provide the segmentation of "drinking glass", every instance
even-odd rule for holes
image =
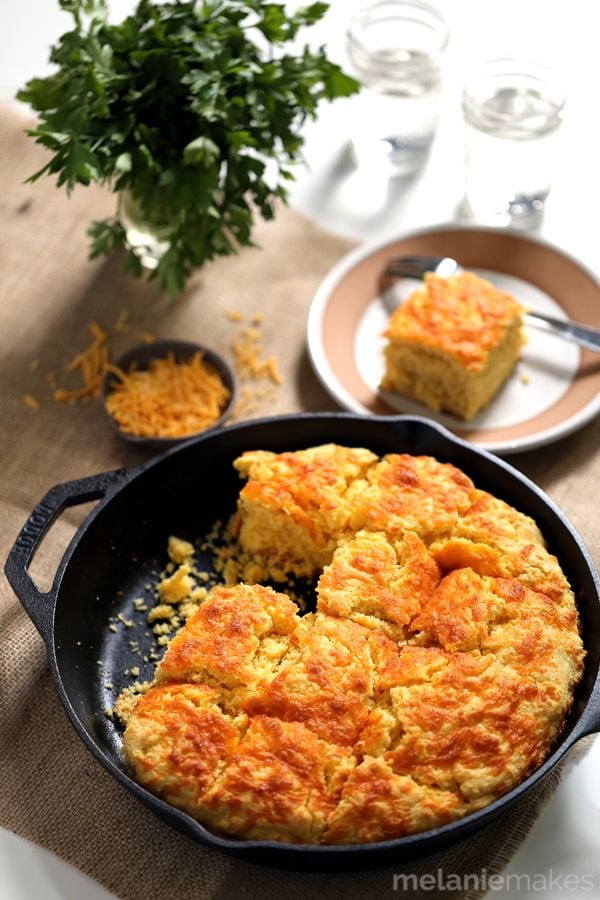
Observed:
[[[465,207],[472,217],[486,224],[511,225],[527,227],[540,221],[551,185],[566,94],[556,74],[541,64],[529,60],[507,59],[488,60],[469,79],[463,91],[462,104],[464,121],[465,157]]]
[[[421,0],[377,0],[358,9],[349,22],[346,34],[346,47],[349,60],[363,88],[354,100],[352,139],[353,149],[359,162],[382,164],[393,173],[410,173],[420,167],[426,158],[436,130],[439,116],[442,82],[442,60],[450,35],[441,14],[431,5]]]

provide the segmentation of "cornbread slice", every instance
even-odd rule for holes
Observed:
[[[534,521],[505,502],[484,491],[477,491],[471,506],[457,522],[448,541],[441,537],[430,545],[430,550],[442,568],[447,569],[469,566],[480,574],[485,574],[516,578],[523,584],[546,595],[555,602],[562,603],[571,590],[556,557],[547,551],[543,537]]]
[[[410,776],[396,774],[385,758],[367,757],[352,772],[345,784],[340,802],[330,817],[325,837],[326,843],[339,844],[364,843],[394,839],[400,834],[406,835],[440,826],[462,815],[462,805],[456,793],[429,785],[423,786]]]
[[[200,672],[206,682],[230,689],[254,684],[269,671],[274,670],[287,647],[286,637],[292,633],[298,624],[297,607],[289,598],[268,587],[257,585],[250,586],[241,584],[231,588],[217,587],[188,621],[186,627],[173,637],[156,673],[157,682],[198,680]]]
[[[382,531],[400,541],[407,531],[413,531],[426,543],[451,531],[461,516],[469,510],[477,493],[471,479],[455,466],[449,463],[441,463],[432,457],[403,454],[386,454],[367,470],[365,486],[358,482],[350,490],[356,510],[353,520],[356,526],[374,531]]]
[[[254,692],[244,701],[243,710],[251,716],[264,715],[286,721],[300,721],[320,738],[338,746],[352,748],[366,722],[373,699],[375,676],[369,646],[370,630],[351,621],[319,613],[304,616],[289,642],[289,650],[273,678],[266,677]]]
[[[203,798],[202,820],[216,828],[248,838],[305,843],[321,843],[329,817],[337,805],[343,784],[354,765],[354,759],[345,749],[321,740],[301,722],[261,716],[252,718],[235,754],[231,756],[224,770],[218,774],[213,787]]]
[[[124,737],[124,752],[136,780],[150,791],[160,794],[166,801],[203,820],[203,795],[214,783],[215,774],[222,766],[224,761],[238,746],[242,731],[239,724],[220,709],[218,691],[204,684],[170,683],[162,685],[154,685],[138,702],[127,726]]]
[[[423,403],[436,412],[445,411],[465,420],[470,420],[491,401],[516,366],[524,340],[523,335],[522,307],[514,298],[471,272],[463,272],[449,278],[442,278],[432,273],[425,274],[423,285],[404,302],[393,314],[386,332],[385,371],[381,383],[381,389],[399,393]]]
[[[278,454],[267,451],[248,451],[234,462],[235,468],[248,481],[239,494],[237,519],[234,526],[236,536],[245,552],[251,555],[255,564],[252,572],[242,572],[243,580],[265,580],[284,581],[289,574],[301,577],[311,577],[330,561],[337,544],[344,535],[351,536],[353,507],[347,496],[348,486],[363,476],[368,467],[377,460],[376,455],[367,449],[345,447],[333,444],[326,444],[316,447]]]
[[[331,565],[325,568],[319,580],[319,609],[323,612],[359,623],[369,628],[384,630],[396,639],[405,637],[405,629],[413,617],[421,611],[422,605],[440,580],[439,568],[420,539],[413,532],[407,532],[403,541],[392,544],[383,533],[360,531],[353,540],[339,546],[334,555]]]

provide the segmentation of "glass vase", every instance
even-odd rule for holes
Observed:
[[[142,211],[138,203],[129,190],[123,190],[119,193],[118,206],[118,217],[125,232],[126,246],[137,255],[144,267],[151,270],[155,269],[170,246],[171,227],[165,222],[156,217],[154,221],[149,220]]]

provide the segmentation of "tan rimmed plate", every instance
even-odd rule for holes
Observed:
[[[532,309],[600,327],[600,281],[577,260],[543,240],[503,229],[444,226],[418,231],[385,243],[363,246],[347,255],[335,266],[321,284],[311,306],[308,323],[308,347],[314,368],[327,390],[341,406],[354,412],[379,414],[414,413],[431,417],[462,437],[497,453],[507,454],[545,445],[576,430],[600,412],[600,356],[557,337],[529,328],[526,343],[519,366],[488,408],[467,424],[451,416],[433,413],[422,405],[378,389],[383,369],[383,333],[389,316],[378,294],[378,278],[386,262],[396,256],[417,254],[454,257],[460,265],[482,275]],[[414,281],[405,287],[414,290]]]

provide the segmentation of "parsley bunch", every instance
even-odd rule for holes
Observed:
[[[303,142],[299,129],[306,117],[315,117],[319,100],[350,95],[359,85],[328,59],[323,48],[313,52],[306,46],[296,55],[285,53],[282,46],[295,39],[299,30],[320,20],[329,6],[318,1],[290,15],[282,4],[255,0],[194,0],[164,3],[141,0],[134,13],[116,26],[108,22],[106,0],[59,0],[60,6],[73,15],[75,27],[61,37],[49,56],[57,71],[47,77],[31,79],[17,96],[40,114],[40,125],[28,132],[53,155],[29,180],[51,173],[70,191],[76,183],[104,182],[115,192],[127,191],[146,222],[161,226],[161,235],[168,234],[169,246],[152,275],[172,296],[181,292],[192,269],[219,255],[234,254],[240,246],[252,245],[253,209],[267,219],[273,218],[275,200],[287,198],[286,182],[294,178],[291,164],[298,160]],[[126,247],[124,228],[116,215],[90,226],[92,258]],[[138,255],[128,248],[125,266],[136,276],[144,272]]]

